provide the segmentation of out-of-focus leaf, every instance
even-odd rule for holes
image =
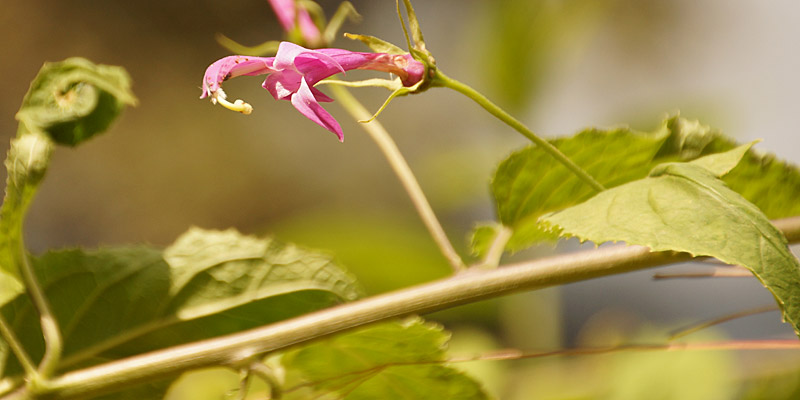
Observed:
[[[603,131],[590,129],[568,138],[553,140],[554,145],[608,188],[645,177],[652,168],[661,163],[676,161],[689,161],[701,156],[727,151],[736,146],[734,142],[707,126],[675,116],[665,120],[654,133],[643,133],[624,128]],[[537,147],[531,146],[514,153],[499,165],[491,184],[500,221],[514,232],[506,247],[510,251],[522,250],[538,242],[556,239],[538,226],[538,217],[545,213],[559,210],[584,201],[597,193]],[[800,170],[783,162],[749,149],[738,165],[723,178],[727,184],[761,209],[771,219],[800,214]],[[484,256],[491,236],[481,227],[474,237],[472,246],[475,253]]]
[[[103,249],[94,251],[68,250],[47,253],[34,261],[34,266],[63,331],[64,341],[64,364],[86,363],[94,356],[113,358],[241,330],[281,320],[358,297],[359,291],[352,277],[332,262],[331,257],[272,240],[245,236],[233,231],[209,231],[193,228],[163,252],[145,246]],[[26,296],[21,296],[2,310],[34,357],[42,356],[42,346],[36,313]]]
[[[118,67],[95,65],[85,59],[71,58],[61,62],[45,64],[33,81],[16,117],[20,122],[17,137],[12,141],[5,164],[8,171],[5,194],[0,212],[0,307],[24,291],[18,269],[21,264],[25,249],[22,243],[22,226],[26,212],[46,172],[55,143],[73,145],[106,129],[125,104],[135,104],[135,99],[130,91],[130,80],[124,69]]]
[[[417,317],[401,322],[383,323],[315,342],[284,354],[281,361],[287,372],[287,398],[333,398],[356,399],[419,399],[426,398],[449,399],[486,399],[487,395],[478,383],[457,370],[444,365],[445,349],[449,336],[440,326],[424,322]]]
[[[783,311],[784,318],[800,335],[800,264],[788,249],[787,241],[781,232],[771,224],[762,211],[725,185],[716,175],[731,169],[750,145],[745,145],[725,153],[714,154],[686,163],[665,163],[654,168],[649,177],[609,189],[576,206],[542,217],[543,222],[552,226],[563,236],[573,236],[599,244],[609,241],[618,241],[650,247],[654,251],[673,251],[686,252],[696,256],[712,256],[726,263],[746,267],[772,292]],[[713,172],[703,166],[712,166]]]
[[[106,130],[125,105],[133,105],[137,102],[130,89],[130,78],[126,71],[120,67],[94,64],[84,58],[70,58],[60,62],[45,63],[31,85],[16,116],[20,123],[20,133],[36,131],[46,132],[56,143],[74,146],[91,137]]]

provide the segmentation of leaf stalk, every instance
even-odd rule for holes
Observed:
[[[440,69],[436,69],[432,84],[434,86],[448,87],[470,98],[491,114],[517,131],[540,147],[568,169],[598,192],[605,190],[604,186],[565,155],[552,144],[534,133],[521,122],[492,102],[482,94],[469,86],[461,82],[451,78],[442,73]]]

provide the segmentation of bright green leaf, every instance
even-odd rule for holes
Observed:
[[[620,241],[649,247],[654,251],[673,251],[686,252],[696,256],[712,256],[726,263],[746,267],[770,290],[783,310],[784,318],[800,333],[800,264],[789,250],[784,236],[769,221],[764,213],[740,195],[730,189],[710,171],[699,165],[721,165],[741,155],[745,145],[726,153],[710,156],[696,163],[668,163],[655,168],[650,177],[628,183],[602,192],[582,204],[542,217],[543,222],[554,227],[564,236],[574,236],[600,244],[609,241]]]
[[[717,177],[721,177],[725,175],[738,165],[746,152],[758,141],[739,146],[732,150],[721,153],[700,157],[688,163],[694,165],[695,165],[705,169]]]
[[[445,349],[449,336],[440,326],[424,322],[418,317],[401,322],[383,323],[318,341],[283,355],[281,361],[287,372],[287,379],[291,382],[287,387],[287,398],[308,398],[312,396],[330,396],[317,398],[372,399],[484,399],[488,397],[479,384],[457,370],[444,365]]]
[[[332,262],[331,257],[272,240],[245,236],[233,231],[206,231],[193,228],[163,252],[145,246],[103,249],[94,251],[66,250],[48,253],[34,260],[34,266],[65,336],[64,361],[68,366],[87,361],[98,355],[113,358],[264,325],[338,303],[355,299],[360,293],[352,277]],[[4,309],[4,313],[34,356],[39,357],[42,352],[37,315],[26,296],[20,296]]]
[[[652,133],[640,133],[627,128],[621,128],[604,131],[593,129],[586,130],[572,137],[553,140],[553,144],[606,187],[611,188],[643,177],[658,164],[674,161],[689,161],[701,156],[727,151],[735,147],[735,143],[707,126],[675,116],[664,121],[659,129]],[[582,202],[595,194],[593,190],[539,148],[532,145],[514,153],[499,165],[491,184],[500,221],[514,231],[506,247],[510,251],[518,251],[539,242],[556,239],[553,235],[541,229],[538,224],[538,218],[545,213],[559,210]],[[749,150],[740,162],[723,180],[734,190],[759,207],[770,219],[800,215],[800,202],[794,200],[800,196],[800,172],[796,167]],[[489,245],[486,241],[490,235],[474,235],[472,247],[477,254],[484,255]]]

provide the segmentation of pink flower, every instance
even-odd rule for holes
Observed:
[[[270,3],[281,25],[286,32],[292,32],[297,24],[300,33],[305,43],[311,46],[318,46],[322,41],[322,34],[320,30],[314,22],[306,8],[299,4],[294,0],[269,0]]]
[[[252,111],[252,107],[241,100],[231,103],[226,100],[221,84],[225,80],[239,76],[267,75],[262,86],[270,92],[276,100],[289,100],[299,112],[314,122],[337,135],[340,141],[343,141],[343,134],[338,122],[318,103],[334,101],[313,86],[318,82],[337,73],[355,69],[365,69],[389,72],[398,76],[404,86],[412,86],[422,80],[426,68],[422,63],[412,58],[410,54],[394,55],[383,53],[367,53],[355,52],[339,49],[326,49],[310,50],[289,42],[282,42],[275,57],[228,56],[216,61],[207,68],[204,78],[201,98],[211,97],[213,103],[219,103],[227,108],[247,114]]]

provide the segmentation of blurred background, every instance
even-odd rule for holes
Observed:
[[[76,149],[59,148],[27,221],[27,242],[34,252],[76,245],[93,247],[137,241],[165,246],[192,225],[273,235],[305,246],[329,250],[360,278],[368,293],[373,294],[445,276],[450,272],[379,150],[335,102],[326,106],[345,130],[345,143],[295,112],[288,102],[276,102],[260,86],[262,79],[245,77],[225,83],[229,97],[246,99],[256,110],[247,117],[197,99],[205,67],[228,52],[213,39],[220,32],[248,46],[283,37],[267,1],[176,0],[170,1],[0,0],[0,71],[6,92],[0,98],[0,138],[6,144],[17,130],[14,115],[41,63],[79,55],[98,63],[122,65],[130,72],[140,104],[126,111],[109,132]],[[790,0],[712,0],[701,2],[685,0],[432,0],[414,2],[428,45],[443,71],[483,92],[540,134],[550,137],[572,134],[588,126],[606,127],[623,124],[647,131],[655,129],[667,112],[698,119],[743,142],[764,138],[758,149],[799,164],[800,66],[800,3]],[[653,270],[493,300],[428,316],[454,330],[453,353],[464,354],[509,347],[531,350],[629,340],[664,342],[669,332],[701,321],[772,303],[772,296],[753,279],[652,281]],[[800,363],[793,352],[695,352],[635,354],[464,364],[499,397],[512,399],[643,398],[657,390],[664,399],[795,398],[800,395]],[[527,142],[458,93],[439,89],[395,100],[380,117],[407,158],[457,249],[468,257],[468,235],[476,222],[494,219],[488,184],[497,162]],[[352,1],[364,21],[345,24],[343,31],[374,35],[402,46],[404,41],[391,0]],[[690,339],[793,338],[792,330],[773,312],[730,322]],[[368,108],[376,111],[388,93],[378,89],[360,89],[355,93]],[[578,246],[571,243],[534,249],[506,259],[512,262]],[[334,45],[354,50],[366,49],[342,37]],[[319,1],[330,17],[339,2]]]

